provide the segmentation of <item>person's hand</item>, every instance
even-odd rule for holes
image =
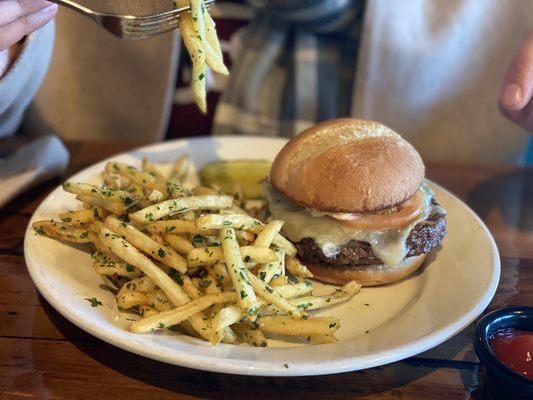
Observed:
[[[511,120],[524,128],[533,134],[533,34],[533,29],[524,38],[519,49],[515,54],[511,63],[506,73],[503,83],[499,102],[502,113]]]
[[[57,12],[57,5],[48,1],[42,0],[0,0],[0,78],[5,73],[18,53],[17,44],[22,38],[41,27],[54,18]]]

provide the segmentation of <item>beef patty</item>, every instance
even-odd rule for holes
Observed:
[[[298,257],[303,261],[340,266],[355,265],[370,265],[383,263],[373,252],[369,243],[355,240],[351,240],[341,248],[339,253],[334,256],[329,257],[324,255],[319,246],[312,238],[305,238],[295,244],[298,251]],[[407,252],[407,257],[428,253],[440,244],[446,234],[446,223],[445,214],[434,214],[429,216],[427,220],[421,222],[416,225],[411,232],[406,242]]]

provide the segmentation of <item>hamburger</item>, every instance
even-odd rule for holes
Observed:
[[[424,183],[425,169],[422,159],[415,149],[397,133],[378,122],[353,119],[338,119],[321,123],[303,132],[288,142],[274,160],[265,190],[273,218],[285,221],[282,232],[298,248],[298,257],[320,281],[341,285],[355,279],[367,286],[387,284],[400,280],[421,267],[428,254],[440,245],[446,233],[446,212],[438,203],[432,192]]]

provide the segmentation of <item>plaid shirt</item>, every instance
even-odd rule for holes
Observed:
[[[357,57],[358,43],[361,30],[364,5],[363,0],[248,0],[256,11],[254,20],[239,34],[237,57],[233,60],[232,73],[226,89],[223,93],[216,110],[213,130],[213,134],[243,134],[269,136],[292,136],[322,120],[349,115],[350,111]]]
[[[208,133],[211,129],[213,134],[241,134],[271,136],[291,136],[320,121],[349,115],[353,89],[359,37],[361,29],[364,6],[364,0],[248,0],[249,5],[236,0],[219,2],[211,10],[216,20],[225,60],[232,72],[229,78],[208,74],[208,114],[203,116],[194,107],[189,88],[190,64],[187,57],[181,58],[173,115],[170,123],[168,137],[191,136]]]

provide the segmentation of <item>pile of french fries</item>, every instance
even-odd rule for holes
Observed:
[[[209,13],[207,12],[204,0],[175,0],[175,4],[178,8],[190,6],[192,12],[188,13],[184,13],[180,16],[179,27],[182,36],[183,42],[189,53],[192,63],[192,69],[191,86],[194,99],[201,111],[205,113],[207,109],[206,100],[206,65],[216,72],[224,75],[228,75],[228,70],[224,64],[223,57],[219,41],[217,36],[215,24]]]
[[[267,338],[314,343],[330,343],[336,340],[334,335],[341,323],[334,317],[314,316],[308,312],[347,301],[359,291],[361,285],[354,281],[323,296],[313,295],[312,273],[295,258],[296,249],[280,232],[284,221],[274,220],[263,222],[250,216],[244,208],[244,199],[221,193],[215,189],[201,186],[189,188],[184,185],[189,169],[189,159],[185,155],[173,165],[170,175],[165,175],[150,161],[144,160],[140,169],[118,162],[108,162],[102,175],[103,185],[67,182],[62,187],[75,195],[84,208],[59,214],[58,219],[38,221],[32,224],[37,233],[66,242],[92,244],[93,268],[115,292],[118,307],[139,316],[129,327],[131,332],[146,333],[164,329],[176,329],[206,340],[213,345],[220,343],[248,343],[255,346],[267,346]]]

